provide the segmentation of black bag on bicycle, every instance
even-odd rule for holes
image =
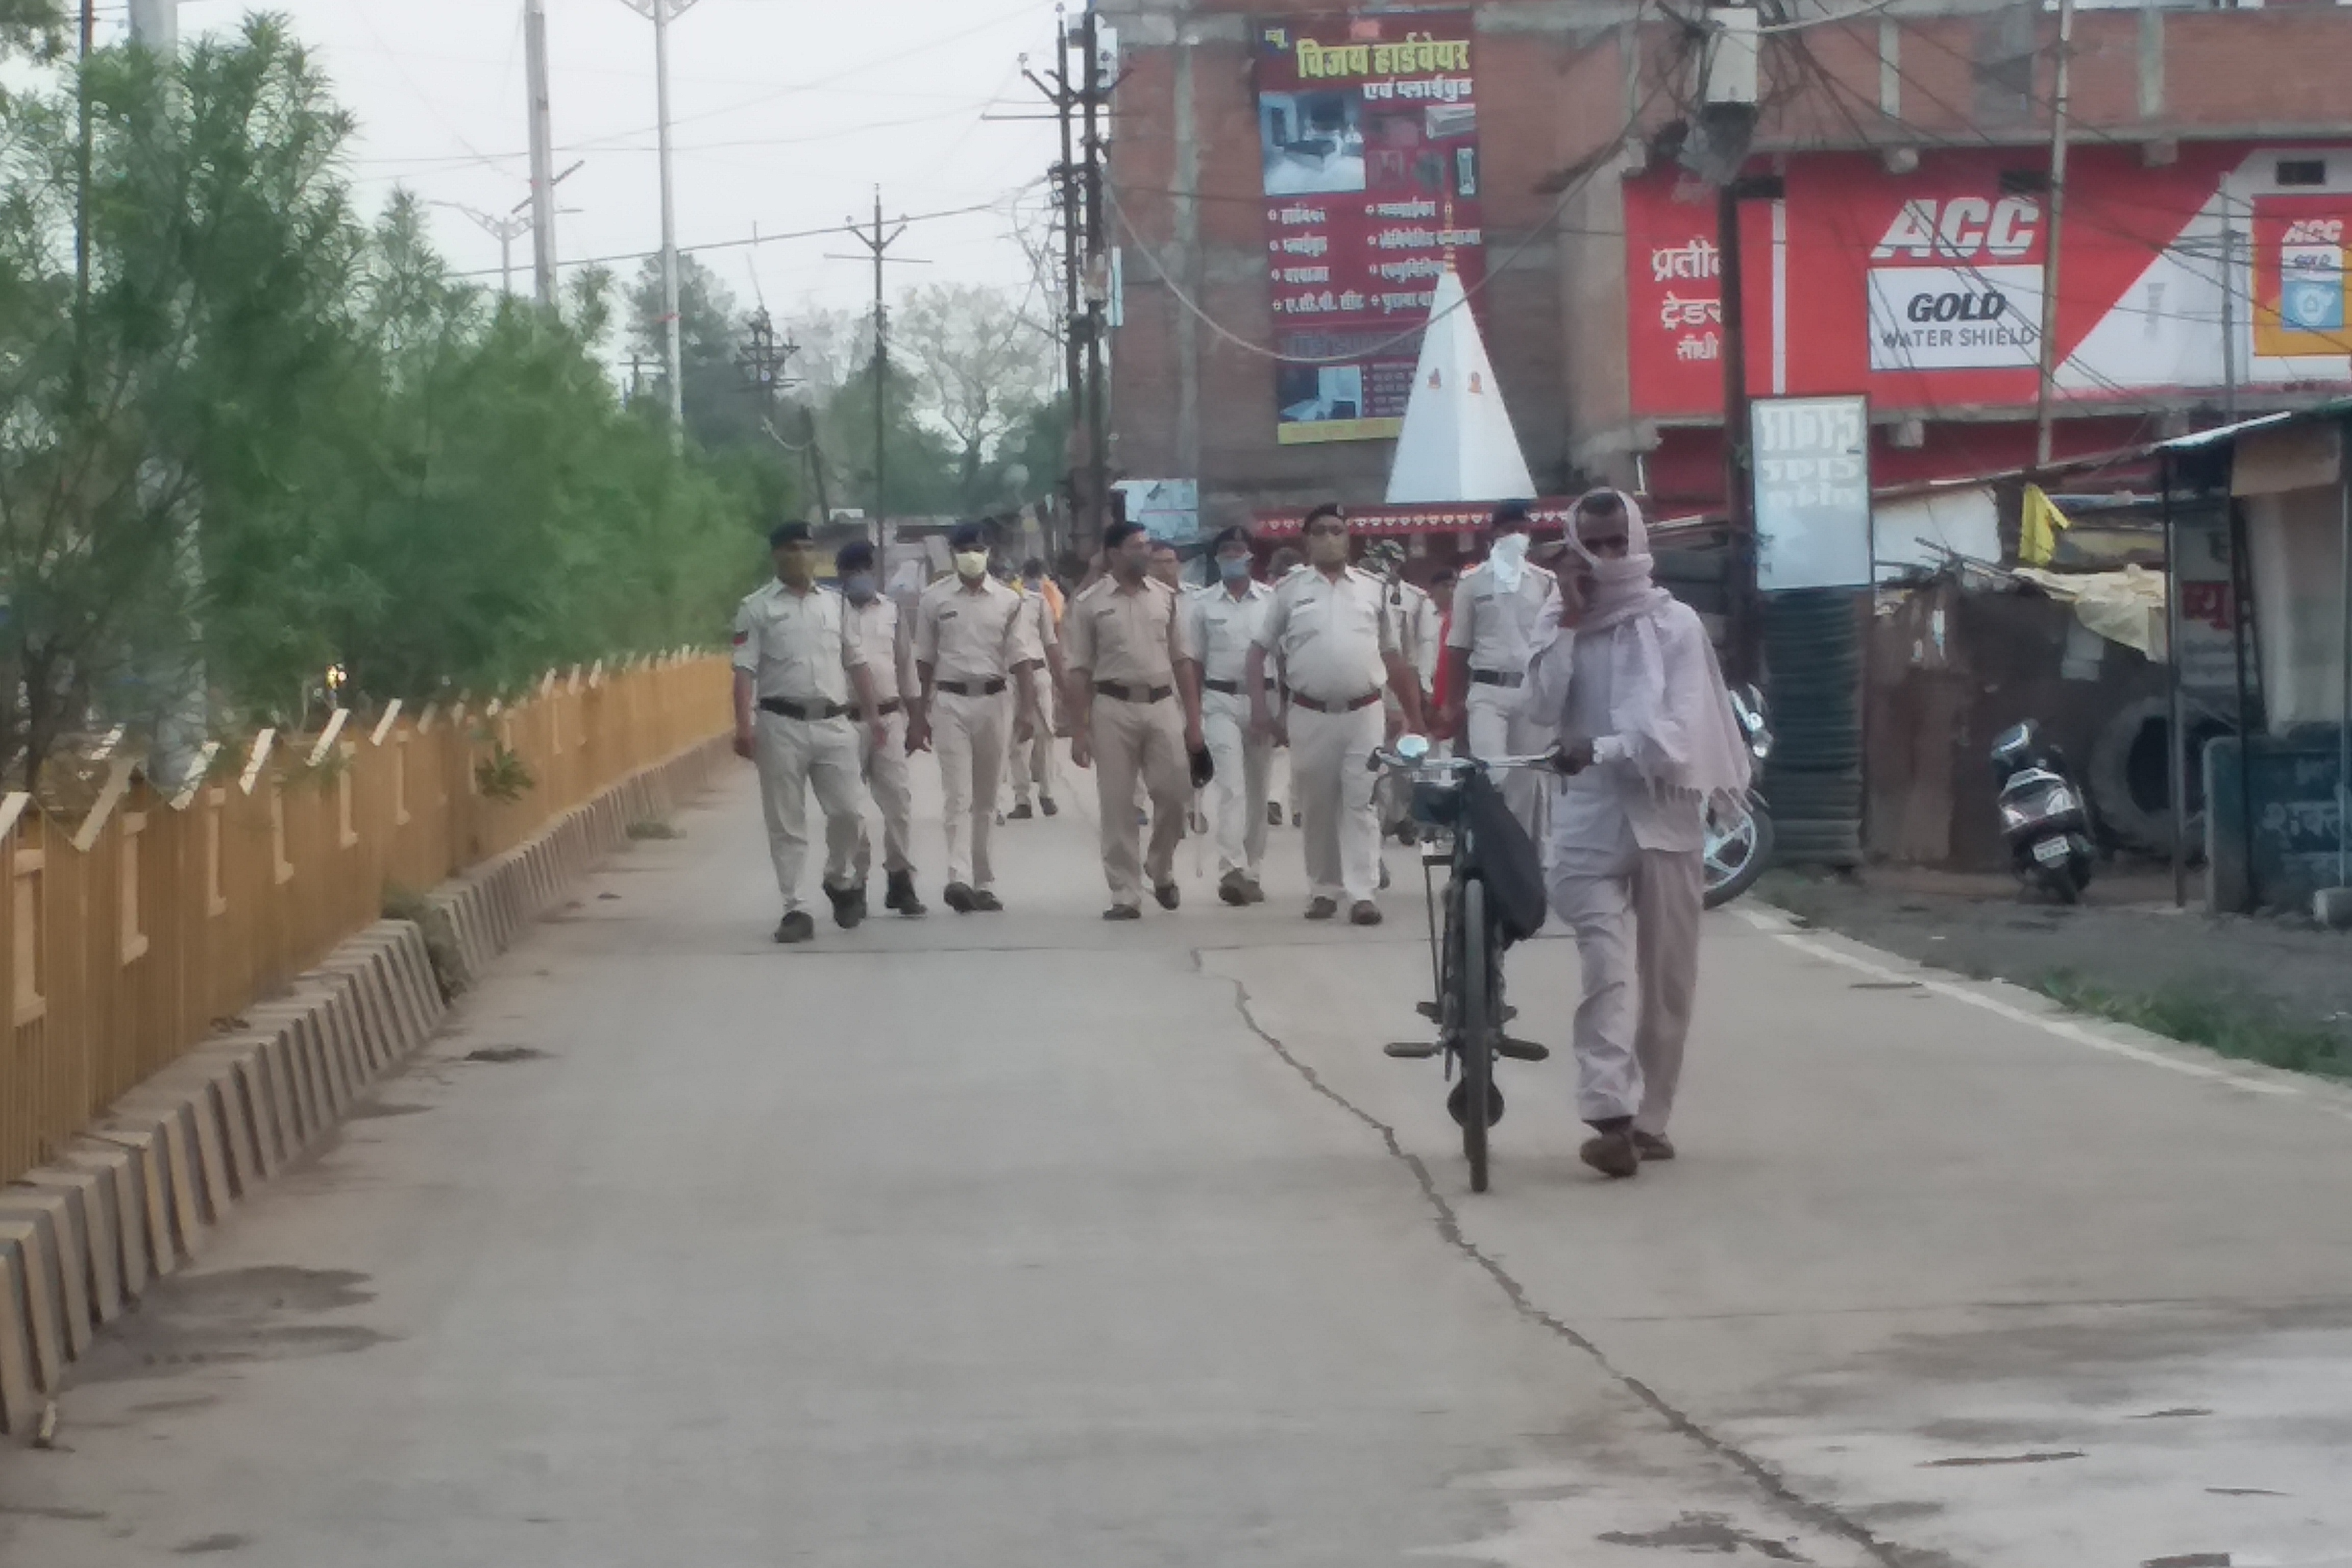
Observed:
[[[1473,773],[1464,782],[1456,832],[1467,834],[1470,857],[1487,889],[1489,908],[1498,921],[1506,946],[1530,938],[1543,927],[1548,914],[1548,894],[1540,856],[1521,822],[1511,811],[1501,790],[1485,773]]]

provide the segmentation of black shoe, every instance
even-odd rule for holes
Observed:
[[[1228,872],[1221,880],[1218,890],[1221,900],[1230,906],[1244,907],[1251,902],[1247,880],[1240,872]]]
[[[1008,815],[1008,820],[1018,821],[1032,819],[1034,814],[1029,803],[1024,802],[1016,805]]]
[[[1653,1134],[1635,1129],[1631,1134],[1636,1152],[1644,1163],[1670,1162],[1676,1158],[1676,1149],[1664,1134]]]
[[[970,895],[971,910],[977,912],[1003,912],[1004,905],[992,890],[978,890]]]
[[[1384,917],[1377,905],[1368,900],[1355,904],[1350,913],[1350,923],[1362,928],[1381,925]]]
[[[1058,805],[1051,796],[1041,794],[1038,800],[1038,807],[1044,816],[1051,817],[1058,815]]]
[[[968,885],[961,883],[950,883],[945,889],[942,895],[943,902],[952,910],[960,915],[972,912],[976,906],[973,891]]]
[[[780,944],[797,944],[811,941],[815,933],[814,921],[805,910],[794,910],[783,916],[774,933],[773,940]]]
[[[855,930],[864,920],[867,912],[866,893],[863,887],[837,889],[828,886],[824,889],[832,904],[836,925],[843,930]]]
[[[1598,1132],[1582,1145],[1579,1154],[1582,1162],[1603,1175],[1614,1180],[1630,1179],[1638,1173],[1641,1159],[1630,1129],[1621,1127],[1616,1130]]]
[[[1129,921],[1141,920],[1141,912],[1139,905],[1113,905],[1103,912],[1102,919],[1107,921]]]
[[[1265,809],[1268,825],[1272,826],[1279,826],[1283,825],[1283,808],[1279,803],[1269,803]]]
[[[1305,915],[1306,919],[1312,921],[1321,921],[1332,920],[1339,912],[1338,900],[1318,897],[1311,900]]]
[[[1246,894],[1246,901],[1251,904],[1262,903],[1265,901],[1265,895],[1260,883],[1255,878],[1245,879],[1244,888]]]
[[[917,893],[913,873],[909,871],[888,872],[885,907],[907,918],[920,918],[929,912]]]
[[[1303,817],[1301,813],[1294,810],[1290,815],[1290,826],[1295,828],[1302,826]]]
[[[1154,898],[1164,910],[1174,911],[1180,908],[1181,900],[1181,888],[1173,882],[1159,884],[1154,889]]]

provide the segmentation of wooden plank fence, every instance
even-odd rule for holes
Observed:
[[[365,723],[341,713],[317,736],[258,735],[241,756],[216,757],[204,782],[175,799],[161,796],[128,763],[113,763],[93,808],[79,821],[53,820],[18,794],[0,799],[0,858],[10,869],[0,921],[0,1183],[42,1163],[113,1101],[383,917],[388,888],[426,892],[453,875],[516,847],[623,779],[723,731],[730,722],[727,662],[683,652],[626,665],[551,672],[520,701],[395,710]],[[512,801],[485,797],[478,771],[501,746],[511,752],[535,783]]]

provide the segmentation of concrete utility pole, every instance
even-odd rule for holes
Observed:
[[[872,368],[874,395],[875,472],[871,536],[877,552],[888,549],[886,493],[887,412],[887,408],[888,323],[886,298],[886,268],[887,264],[927,265],[923,259],[888,257],[887,252],[906,232],[908,225],[903,221],[886,236],[879,186],[876,186],[870,233],[861,229],[854,217],[848,220],[846,231],[860,241],[870,254],[874,269],[874,313],[875,342]],[[844,257],[835,259],[862,259]]]
[[[129,0],[128,19],[131,38],[158,55],[176,54],[178,43],[177,11],[179,0]]]
[[[1097,12],[1090,2],[1086,11],[1080,35],[1084,52],[1084,196],[1086,232],[1086,312],[1087,385],[1086,414],[1088,434],[1089,507],[1092,539],[1099,539],[1109,520],[1107,388],[1105,357],[1110,274],[1105,205],[1103,111],[1108,103]]]
[[[2046,468],[2053,457],[2053,401],[2057,358],[2058,298],[2061,278],[2061,255],[2069,144],[2071,58],[2074,0],[2059,0],[2053,104],[2049,204],[2039,342],[2036,432],[2036,465]]]
[[[526,0],[525,36],[528,82],[530,185],[530,229],[534,237],[534,277],[536,299],[542,307],[551,309],[556,305],[556,239],[551,107],[547,46],[546,0]]]
[[[690,9],[697,0],[624,0],[628,5],[652,19],[655,26],[661,219],[661,263],[667,341],[666,354],[674,450],[683,448],[682,342],[673,175],[668,34],[670,21]]]
[[[1080,234],[1085,220],[1082,184],[1075,155],[1076,120],[1082,94],[1070,84],[1068,66],[1071,37],[1066,23],[1057,24],[1055,65],[1047,79],[1024,68],[1024,74],[1055,108],[1060,133],[1060,159],[1050,173],[1060,208],[1064,294],[1060,323],[1066,391],[1074,432],[1078,418],[1085,375],[1084,353],[1078,324],[1081,308],[1082,276]],[[1063,487],[1070,521],[1075,521],[1078,494],[1077,474],[1068,471]],[[1076,542],[1065,537],[1066,548]]]

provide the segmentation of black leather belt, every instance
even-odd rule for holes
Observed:
[[[1097,693],[1120,700],[1140,704],[1155,704],[1173,696],[1173,688],[1167,686],[1148,687],[1129,686],[1112,682],[1097,681],[1093,689]]]
[[[822,721],[847,716],[854,710],[848,705],[818,703],[802,704],[781,699],[761,699],[758,705],[763,712],[808,722]]]
[[[1381,691],[1376,690],[1350,700],[1326,702],[1297,692],[1291,693],[1290,700],[1297,706],[1310,711],[1327,713],[1341,713],[1357,711],[1381,700]]]
[[[904,704],[898,699],[892,699],[877,704],[876,710],[877,715],[882,717],[891,716],[900,711]]]
[[[1476,669],[1470,672],[1473,683],[1507,689],[1517,689],[1524,685],[1526,678],[1524,674]]]
[[[1243,688],[1241,682],[1229,680],[1203,679],[1203,687],[1206,690],[1230,696],[1239,696],[1243,694]]]
[[[1002,677],[979,682],[939,681],[935,683],[937,689],[965,697],[995,695],[1007,690],[1008,681]]]

